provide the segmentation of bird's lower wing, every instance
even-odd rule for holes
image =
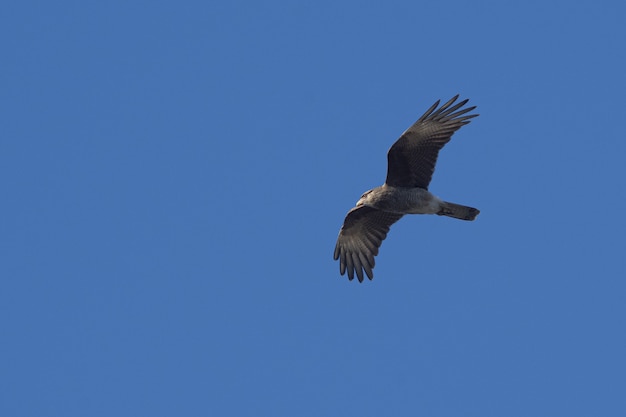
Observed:
[[[367,275],[369,279],[373,279],[373,269],[375,265],[374,257],[378,254],[379,248],[389,231],[391,225],[396,222],[403,216],[402,214],[385,212],[366,206],[352,208],[347,215],[340,231],[334,253],[334,259],[340,261],[340,272],[342,276],[347,272],[349,279],[352,280],[356,272],[359,282],[364,280],[363,270]]]

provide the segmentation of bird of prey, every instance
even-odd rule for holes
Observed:
[[[439,108],[439,100],[434,104],[411,126],[407,129],[388,151],[388,167],[386,180],[384,184],[364,193],[353,208],[348,212],[338,236],[333,258],[340,261],[340,275],[347,273],[349,280],[353,280],[355,273],[361,283],[364,278],[364,272],[371,281],[373,277],[374,259],[391,226],[406,214],[436,214],[464,220],[474,220],[479,213],[478,209],[444,201],[427,190],[432,177],[439,152],[450,139],[454,133],[478,114],[466,114],[476,107],[461,108],[467,103],[468,99],[455,103],[459,96],[457,95]]]

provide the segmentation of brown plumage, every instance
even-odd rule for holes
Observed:
[[[365,192],[354,208],[349,211],[339,234],[333,257],[340,260],[340,275],[348,274],[348,279],[353,280],[355,273],[360,283],[364,278],[364,272],[371,281],[373,277],[374,259],[392,224],[399,220],[405,214],[436,214],[466,220],[474,220],[479,213],[477,209],[444,201],[429,192],[428,187],[434,171],[439,152],[450,139],[454,133],[478,114],[465,115],[476,107],[461,109],[468,101],[467,99],[453,105],[457,99],[457,95],[439,108],[439,100],[434,104],[410,127],[401,136],[392,146],[388,152],[388,168],[386,182],[381,186]]]

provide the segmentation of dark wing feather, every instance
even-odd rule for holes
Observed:
[[[475,106],[458,110],[467,103],[467,99],[453,105],[459,96],[457,95],[437,109],[439,100],[425,112],[412,126],[407,129],[388,151],[388,169],[386,184],[398,187],[419,187],[427,189],[432,177],[439,152],[450,139],[453,134],[464,125],[470,123],[471,118],[478,116],[478,114],[464,115],[475,108]]]
[[[375,263],[374,257],[378,254],[379,247],[386,237],[391,225],[401,218],[402,214],[391,213],[382,211],[366,206],[360,206],[350,210],[340,231],[334,253],[334,260],[340,259],[340,275],[348,274],[349,280],[353,280],[355,272],[360,283],[364,280],[363,269],[371,281],[373,277],[373,270]]]

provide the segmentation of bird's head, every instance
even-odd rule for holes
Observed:
[[[358,201],[357,200],[356,207],[358,207],[364,205],[368,205],[369,202],[370,204],[370,199],[373,189],[371,190],[369,190],[362,194],[362,195]]]

